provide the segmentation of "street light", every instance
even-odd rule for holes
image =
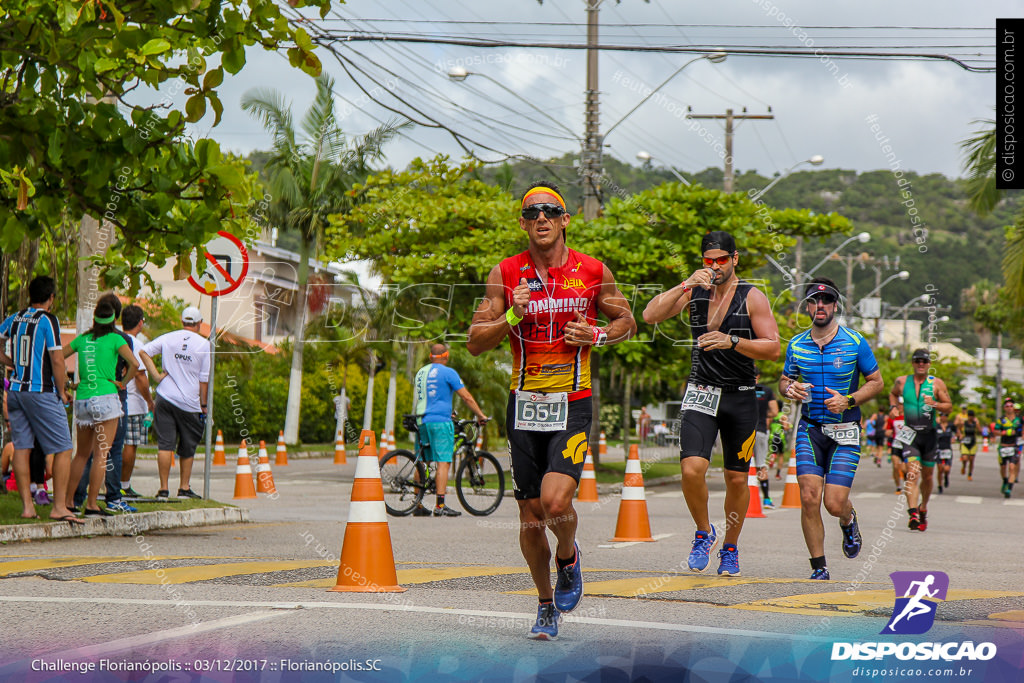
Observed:
[[[649,164],[654,158],[651,154],[642,150],[637,152],[636,158],[645,164]],[[691,183],[686,179],[671,165],[667,163],[666,167],[674,174],[677,179],[685,185],[689,186]]]
[[[808,159],[801,161],[787,169],[773,180],[763,189],[751,195],[747,192],[751,200],[755,202],[761,198],[766,193],[780,181],[794,171],[795,169],[804,164],[810,164],[815,166],[819,166],[824,162],[824,158],[820,155],[814,155]]]
[[[695,62],[705,59],[713,63],[720,63],[726,60],[727,56],[727,52],[719,50],[701,55],[686,62],[636,104],[631,110],[605,131],[602,138],[606,138],[611,132],[657,92],[688,66]]]
[[[879,284],[870,292],[860,300],[862,304],[867,299],[880,292],[883,287],[894,279],[907,280],[910,274],[907,270],[902,270],[890,276]],[[881,343],[881,310],[879,310],[875,322],[875,328],[874,349],[877,350]],[[862,316],[864,312],[862,308]]]
[[[811,269],[804,274],[805,279],[811,277],[825,262],[829,260],[851,242],[858,241],[863,244],[868,242],[871,238],[870,234],[866,232],[862,232],[849,238],[843,242]]]
[[[465,81],[469,75],[481,77],[493,83],[522,102],[569,134],[577,141],[583,141],[579,136],[560,121],[550,115],[539,108],[530,101],[509,88],[497,80],[481,72],[471,72],[460,66],[454,66],[449,70],[447,75],[450,80],[457,82]]]

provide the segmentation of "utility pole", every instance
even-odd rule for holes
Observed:
[[[736,115],[730,107],[724,115],[718,114],[687,114],[688,119],[725,119],[725,147],[726,153],[724,161],[724,192],[729,193],[734,192],[733,146],[734,120],[767,120],[774,119],[774,114],[753,115],[745,113],[746,109],[740,114]]]
[[[602,139],[599,132],[599,110],[598,49],[599,7],[602,0],[587,0],[587,81],[585,97],[585,131],[581,161],[581,172],[583,176],[583,189],[584,197],[583,218],[588,221],[597,218],[600,206],[599,197],[600,178],[603,172],[601,155],[602,151]]]

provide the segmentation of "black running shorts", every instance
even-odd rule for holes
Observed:
[[[716,438],[720,433],[724,452],[724,467],[728,470],[748,473],[754,451],[755,432],[758,416],[755,393],[752,386],[750,390],[723,391],[716,417],[693,410],[681,410],[680,449],[680,459],[693,456],[701,457],[709,461]]]
[[[932,428],[925,428],[918,431],[911,445],[905,447],[903,451],[904,460],[911,458],[919,458],[923,466],[930,467],[934,467],[937,459],[938,448],[937,431]]]
[[[516,430],[515,425],[515,392],[511,392],[507,406],[506,419],[514,496],[518,500],[539,498],[543,476],[550,471],[568,475],[578,482],[580,478],[587,449],[592,419],[592,401],[590,397],[569,402],[566,430],[556,432],[539,432]]]
[[[157,443],[159,451],[170,451],[175,452],[179,458],[186,458],[193,457],[204,432],[201,414],[188,412],[181,409],[158,395],[155,402],[154,417],[154,425],[157,437]]]

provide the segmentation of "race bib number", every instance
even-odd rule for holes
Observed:
[[[912,427],[903,424],[899,429],[894,439],[905,446],[910,446],[916,437],[917,433]]]
[[[999,450],[999,454],[1001,458],[1012,458],[1016,453],[1016,446],[1001,446]]]
[[[859,425],[855,422],[845,422],[847,423],[829,424],[823,424],[821,428],[822,434],[836,442],[837,444],[851,446],[860,444],[860,432]]]
[[[516,391],[516,411],[515,428],[519,430],[543,432],[565,431],[568,413],[568,401],[566,392],[543,394],[520,391]]]
[[[938,457],[943,460],[951,460],[953,456],[953,452],[952,449],[939,449],[938,453]]]
[[[722,391],[720,387],[716,387],[709,385],[699,385],[688,382],[686,391],[683,398],[681,410],[694,410],[712,416],[716,416],[720,403]]]

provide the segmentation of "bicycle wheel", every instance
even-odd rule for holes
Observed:
[[[396,450],[385,455],[380,462],[380,468],[386,511],[393,516],[408,516],[421,501],[424,495],[425,468],[422,462],[417,462],[414,455],[406,450]]]
[[[504,493],[504,473],[498,461],[492,454],[482,451],[476,451],[474,455],[462,458],[456,477],[456,491],[461,504],[466,511],[475,516],[484,516],[493,513],[501,503]]]

